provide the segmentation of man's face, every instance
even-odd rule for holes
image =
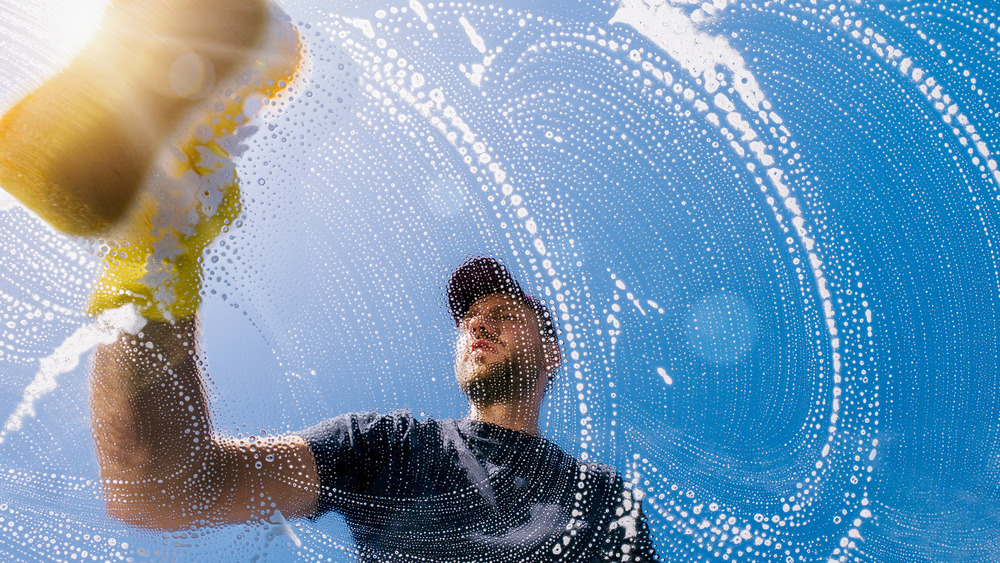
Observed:
[[[503,294],[493,294],[481,298],[472,305],[459,324],[459,336],[457,341],[455,371],[459,385],[473,403],[487,405],[515,401],[534,391],[546,368],[545,346],[541,337],[538,318],[534,310],[518,298]]]

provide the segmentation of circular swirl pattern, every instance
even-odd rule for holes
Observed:
[[[627,0],[616,3],[491,4],[412,0],[381,5],[289,2],[308,54],[305,75],[264,112],[237,163],[246,200],[240,221],[205,254],[204,348],[218,429],[242,436],[295,430],[345,411],[409,409],[419,417],[461,417],[466,405],[452,378],[453,332],[443,293],[449,271],[470,256],[495,255],[558,315],[564,362],[542,412],[542,433],[580,458],[613,464],[643,502],[660,556],[665,561],[871,561],[992,560],[1000,549],[1000,529],[994,517],[1000,472],[996,387],[998,271],[995,240],[1000,181],[996,160],[998,13],[989,5],[955,3]],[[63,238],[11,201],[2,200],[4,268],[0,275],[0,385],[5,425],[0,432],[0,552],[16,560],[353,560],[350,532],[337,517],[148,536],[118,524],[105,516],[88,427],[86,368],[90,349],[115,331],[82,315],[106,241]],[[0,65],[30,69],[7,79],[4,98],[52,70],[58,49],[35,31],[58,6],[5,8]],[[45,46],[33,60],[24,52],[31,37]]]

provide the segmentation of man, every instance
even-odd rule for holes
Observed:
[[[359,558],[366,561],[650,561],[656,559],[639,502],[610,468],[578,461],[539,435],[538,420],[543,398],[561,360],[555,324],[546,307],[525,292],[505,267],[491,258],[471,259],[452,273],[446,292],[458,331],[454,374],[470,402],[470,416],[461,420],[416,420],[407,413],[343,415],[289,436],[236,439],[214,434],[197,345],[202,253],[213,238],[235,220],[240,208],[239,185],[223,140],[248,119],[239,111],[253,94],[272,99],[293,76],[299,61],[293,29],[262,17],[267,7],[255,2],[178,2],[118,2],[112,6],[100,37],[64,72],[20,103],[0,121],[0,183],[60,230],[92,234],[112,227],[115,243],[107,255],[89,310],[94,316],[131,311],[141,313],[143,327],[96,351],[91,376],[93,432],[110,515],[138,527],[163,530],[259,521],[276,516],[316,517],[334,509],[345,516],[358,547]],[[121,43],[150,34],[166,37],[142,63],[111,71],[93,63],[99,55],[121,51]],[[138,112],[150,112],[150,129],[135,133],[116,105],[107,103],[100,95],[129,99]],[[221,88],[204,104],[199,79],[211,75],[228,81],[250,60],[257,74]],[[199,111],[190,132],[170,141],[169,130],[189,111]],[[61,116],[82,115],[69,125],[42,111],[52,100]],[[79,80],[105,93],[71,88]],[[156,154],[156,143],[171,144],[166,156]],[[171,91],[147,86],[167,81]],[[181,87],[167,75],[182,73]],[[197,18],[199,33],[184,23]],[[105,85],[111,73],[119,86]],[[205,48],[209,36],[221,43]]]

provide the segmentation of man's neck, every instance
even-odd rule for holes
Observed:
[[[539,407],[533,404],[526,404],[523,402],[501,403],[485,406],[471,404],[470,420],[489,423],[509,429],[536,435],[540,434],[538,427]]]

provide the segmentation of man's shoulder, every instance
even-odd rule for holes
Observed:
[[[577,467],[580,474],[580,478],[590,481],[603,490],[605,495],[616,496],[621,495],[626,488],[624,484],[623,480],[617,470],[613,467],[604,463],[595,461],[583,461],[577,458],[573,458],[577,461]]]
[[[415,420],[409,410],[402,410],[383,412],[374,410],[345,413],[324,420],[314,425],[296,433],[311,443],[336,438],[362,436],[375,433],[386,433],[405,432],[415,424]]]
[[[578,458],[574,458],[581,472],[585,472],[593,475],[605,477],[609,479],[620,479],[617,471],[613,466],[597,461],[583,461]]]
[[[377,423],[383,421],[400,421],[408,423],[415,420],[409,409],[401,409],[384,411],[376,410],[350,412],[341,414],[328,419],[324,422],[344,420],[364,424]]]

